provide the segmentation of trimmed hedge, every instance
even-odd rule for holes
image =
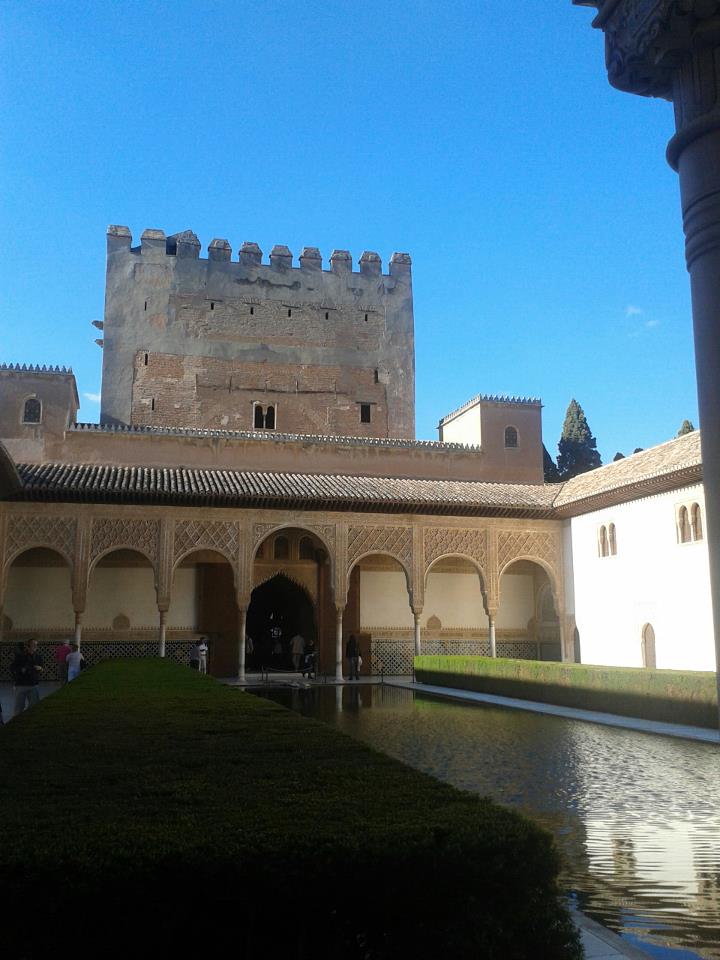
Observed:
[[[538,954],[571,960],[582,957],[577,936],[557,889],[558,855],[551,835],[520,815],[422,774],[320,723],[166,661],[130,660],[101,663],[0,730],[0,890],[4,909],[3,948],[8,955],[29,958],[50,956],[66,941],[76,956],[217,956],[226,950],[243,959],[280,956],[318,960],[451,957],[520,960]]]
[[[581,664],[503,659],[475,656],[420,656],[415,658],[415,675],[420,682],[578,708],[715,729],[718,725],[716,677],[714,673],[597,666]]]

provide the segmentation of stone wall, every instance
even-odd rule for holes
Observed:
[[[258,245],[244,243],[236,262],[226,241],[212,241],[207,261],[199,258],[200,244],[191,231],[168,239],[162,231],[146,230],[137,249],[126,227],[110,227],[108,241],[101,421],[105,423],[252,429],[252,404],[273,402],[279,409],[277,428],[289,432],[404,438],[414,438],[414,336],[410,257],[395,253],[385,275],[378,254],[365,252],[355,273],[348,252],[334,251],[327,271],[316,248],[304,248],[299,267],[292,267],[292,255],[286,247],[274,247],[268,264],[263,264]],[[361,403],[370,407],[370,422],[360,416]]]

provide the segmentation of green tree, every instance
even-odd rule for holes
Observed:
[[[557,464],[561,479],[566,480],[600,466],[601,458],[597,448],[597,443],[590,430],[584,411],[574,398],[572,399],[567,410],[558,447],[559,452]]]
[[[692,422],[687,419],[684,419],[676,437],[680,437],[695,431],[695,428]]]
[[[543,443],[543,461],[544,479],[546,483],[556,483],[560,481],[560,475],[556,464]]]

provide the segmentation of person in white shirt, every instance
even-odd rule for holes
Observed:
[[[76,678],[81,673],[81,663],[85,661],[77,643],[71,643],[71,652],[66,656],[67,674],[68,683]]]
[[[205,637],[202,637],[198,645],[199,655],[199,672],[206,674],[207,672],[208,650],[209,649]]]

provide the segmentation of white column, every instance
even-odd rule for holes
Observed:
[[[414,648],[415,656],[421,656],[421,630],[420,623],[421,613],[413,611],[414,619]]]
[[[75,611],[75,622],[74,641],[80,648],[81,644],[82,630],[82,625],[83,611]]]
[[[343,672],[343,619],[344,607],[336,607],[336,653],[335,676],[337,681],[343,681],[344,677]]]
[[[239,610],[239,639],[238,662],[238,680],[245,681],[246,652],[246,635],[247,613],[247,608],[241,607]]]
[[[497,657],[496,646],[495,621],[495,614],[488,614],[489,630],[488,634],[489,646],[489,653],[491,657],[495,658]]]
[[[164,658],[166,654],[166,627],[167,611],[163,610],[159,610],[159,657]]]

